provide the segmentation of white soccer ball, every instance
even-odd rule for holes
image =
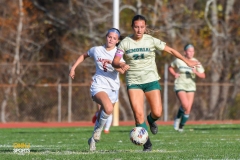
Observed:
[[[134,127],[130,132],[130,139],[133,144],[137,145],[141,145],[141,146],[145,144],[147,142],[148,138],[148,134],[147,130],[142,127]]]

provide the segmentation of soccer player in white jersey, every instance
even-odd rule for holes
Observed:
[[[183,131],[183,127],[187,121],[191,110],[194,99],[194,94],[196,90],[196,86],[195,81],[196,77],[202,78],[206,78],[205,77],[204,69],[202,65],[198,65],[194,67],[193,68],[186,65],[186,63],[179,59],[175,59],[171,64],[169,68],[170,73],[175,77],[174,85],[174,89],[179,100],[181,104],[181,106],[180,106],[174,122],[174,129],[179,131],[181,132]],[[184,48],[184,54],[187,59],[192,59],[190,60],[198,61],[194,56],[195,51],[194,50],[194,46],[191,44],[186,44]]]
[[[69,76],[74,79],[75,73],[75,68],[88,57],[92,57],[96,65],[96,72],[92,78],[92,81],[90,89],[91,95],[93,100],[101,106],[101,113],[99,113],[98,120],[95,124],[94,130],[92,136],[88,141],[90,151],[96,151],[96,145],[94,144],[100,140],[101,133],[106,122],[109,116],[112,114],[114,105],[118,100],[118,94],[120,86],[119,72],[123,74],[125,72],[121,69],[115,69],[111,64],[117,50],[116,46],[120,39],[120,33],[118,29],[112,28],[107,31],[106,37],[106,41],[105,45],[92,47],[87,53],[80,55],[80,56],[72,67]],[[125,63],[123,59],[121,59],[121,63]]]
[[[184,57],[177,51],[167,46],[166,43],[145,33],[146,29],[146,20],[144,16],[140,15],[137,15],[133,17],[131,26],[133,31],[133,34],[124,38],[120,43],[112,63],[113,67],[123,69],[126,73],[126,79],[128,95],[135,120],[135,125],[143,127],[147,130],[147,126],[145,122],[144,109],[144,96],[145,96],[150,105],[151,113],[147,116],[147,120],[150,127],[150,129],[153,134],[157,134],[158,128],[156,122],[160,117],[162,113],[161,89],[160,85],[158,81],[160,78],[157,69],[155,61],[155,50],[159,50],[168,52],[176,57],[181,59],[190,66],[194,66],[198,64],[198,62],[189,60]],[[143,151],[152,151],[152,144],[149,138],[147,142],[143,145]],[[126,63],[122,63],[120,61],[124,54]]]

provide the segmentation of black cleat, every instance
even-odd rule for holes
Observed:
[[[150,129],[152,133],[153,135],[154,133],[154,135],[158,133],[158,127],[156,123],[155,122],[151,123],[150,124],[148,119],[148,115],[147,118],[150,128]]]
[[[152,142],[151,144],[149,137],[147,141],[143,146],[143,151],[146,152],[150,152],[152,149]]]

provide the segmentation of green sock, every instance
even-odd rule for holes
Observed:
[[[155,119],[151,116],[151,112],[147,117],[148,122],[151,124],[158,120],[159,119]]]
[[[148,131],[148,128],[145,122],[141,124],[136,124],[136,127],[142,127]]]
[[[176,118],[179,119],[184,115],[184,111],[181,106],[180,107],[177,114]]]
[[[189,115],[188,114],[184,114],[181,120],[180,125],[183,126],[184,126],[188,119],[189,119]]]

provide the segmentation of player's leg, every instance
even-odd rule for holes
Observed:
[[[177,114],[174,120],[174,128],[175,130],[179,130],[179,125],[182,117],[183,117],[184,114],[184,110],[181,105],[178,110]],[[176,91],[176,95],[178,92],[180,91]]]
[[[100,112],[99,112],[101,107],[98,103],[97,105],[97,110],[92,119],[92,122],[95,123],[98,118],[98,113],[102,113]]]
[[[102,105],[97,104],[99,108],[98,107],[98,112],[96,114],[97,117],[95,122],[94,131],[98,125],[99,119],[100,119],[100,115],[103,109],[104,108],[100,106]]]
[[[105,123],[104,133],[108,134],[110,132],[110,128],[112,123],[112,113],[108,118],[106,124]]]
[[[144,109],[143,111],[144,105],[144,92],[140,89],[128,89],[128,91],[129,99],[134,116],[136,125],[137,127],[140,126],[148,130],[147,124],[146,124],[144,116]],[[144,144],[143,151],[151,151],[152,147],[151,140],[150,142],[150,137],[149,137],[147,142]]]
[[[146,97],[149,103],[151,109],[151,113],[147,116],[148,124],[149,122],[150,129],[153,134],[157,134],[158,130],[158,125],[157,127],[156,121],[158,120],[162,113],[162,106],[161,99],[160,90],[153,90],[151,91],[145,92]],[[148,139],[148,140],[144,145],[144,151],[151,151],[152,147],[152,145],[150,141],[150,139]]]
[[[158,81],[153,81],[155,82],[151,82],[143,85],[144,89],[144,90],[147,100],[148,101],[150,105],[151,111],[147,117],[148,122],[150,127],[150,129],[153,134],[157,134],[158,130],[158,128],[156,122],[160,117],[162,113],[162,109],[161,92],[160,93],[161,88],[160,85]]]
[[[103,91],[101,91],[99,92],[93,96],[93,100],[99,104],[101,105],[101,113],[99,113],[98,123],[94,130],[93,137],[96,142],[100,140],[101,133],[105,124],[106,124],[108,118],[112,113],[113,109],[113,105],[107,93]]]
[[[194,92],[190,92],[180,91],[177,94],[177,95],[180,101],[182,107],[184,111],[184,113],[181,119],[179,126],[179,130],[180,132],[183,131],[183,127],[186,123],[189,118],[189,116],[193,102],[194,98]]]
[[[157,134],[158,130],[158,128],[156,122],[160,117],[162,113],[162,106],[160,90],[153,90],[151,91],[145,92],[145,94],[151,109],[151,113],[149,113],[148,117],[147,115],[148,124],[149,122],[150,129],[153,134]]]
[[[135,124],[138,125],[139,125],[143,124],[145,120],[144,117],[144,112],[143,108],[144,102],[144,92],[140,89],[128,89],[128,93],[129,99],[135,120]],[[147,127],[143,127],[146,129],[147,131]]]
[[[99,125],[100,115],[103,109],[103,107],[100,107],[102,106],[98,104],[98,108],[97,117],[95,123],[93,134],[94,134],[96,130]],[[98,142],[94,140],[93,136],[89,138],[88,142],[89,146],[89,150],[91,151],[95,151],[96,149],[96,142]],[[101,132],[97,132],[100,134],[101,134]]]

